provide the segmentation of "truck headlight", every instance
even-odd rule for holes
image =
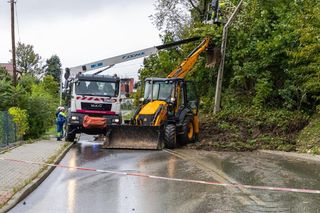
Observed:
[[[77,116],[71,116],[71,120],[75,121],[79,120],[79,117]]]
[[[120,119],[116,118],[114,119],[113,120],[114,123],[119,123],[120,121]]]

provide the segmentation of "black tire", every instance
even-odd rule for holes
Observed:
[[[165,147],[169,149],[173,149],[177,147],[176,134],[176,126],[173,124],[168,124],[165,128],[164,141]]]
[[[185,145],[189,143],[191,143],[195,141],[195,136],[196,138],[194,131],[193,118],[189,116],[186,116],[183,121],[182,123],[182,127],[183,133],[184,134],[178,135],[178,143],[181,145]]]
[[[75,129],[70,126],[67,126],[66,133],[65,141],[70,142],[74,142],[76,134],[74,130]]]

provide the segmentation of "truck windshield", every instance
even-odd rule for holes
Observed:
[[[144,99],[153,100],[164,100],[164,101],[173,97],[172,92],[173,92],[174,84],[170,82],[164,81],[155,82],[147,81],[145,87]],[[151,97],[151,93],[153,93],[152,95]]]
[[[119,84],[115,82],[111,82],[93,81],[88,81],[80,80],[76,82],[75,87],[75,93],[78,95],[98,96],[105,96],[112,97],[116,97],[118,96],[119,88]]]

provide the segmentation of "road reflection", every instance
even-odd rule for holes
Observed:
[[[67,185],[67,198],[68,202],[67,205],[68,213],[74,213],[75,208],[76,190],[76,180],[74,179],[69,179]],[[72,152],[71,155],[69,162],[69,166],[71,167],[75,167],[77,166],[76,161],[77,163],[77,154],[76,152]],[[71,171],[75,171],[77,169],[70,169]]]

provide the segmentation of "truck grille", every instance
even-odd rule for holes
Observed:
[[[81,109],[86,110],[94,110],[107,111],[111,111],[112,104],[108,104],[96,103],[83,103],[82,101],[81,105]]]

